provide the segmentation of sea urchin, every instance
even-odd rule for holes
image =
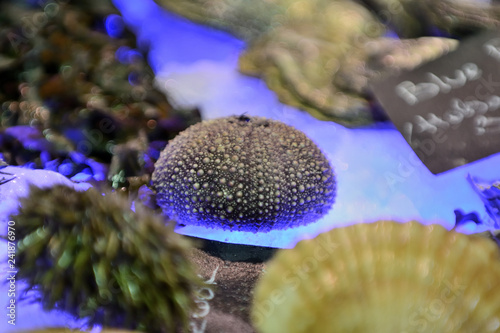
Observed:
[[[333,171],[328,161],[322,152],[304,133],[283,123],[260,117],[232,116],[202,122],[192,126],[170,141],[157,162],[152,178],[157,194],[157,202],[162,208],[165,214],[183,224],[198,225],[229,230],[234,230],[267,232],[273,229],[284,229],[310,223],[320,218],[332,207],[335,195],[335,181]]]
[[[64,310],[79,318],[85,318],[90,325],[97,324],[109,327],[146,330],[151,333],[171,332],[177,327],[183,325],[187,327],[190,311],[194,310],[194,293],[201,283],[187,257],[190,243],[167,227],[160,216],[154,215],[138,204],[134,213],[130,208],[130,202],[117,193],[108,193],[104,196],[97,190],[92,188],[85,192],[79,192],[69,187],[60,185],[49,189],[42,189],[32,186],[28,197],[21,200],[21,210],[15,218],[17,244],[16,263],[18,270],[17,278],[27,281],[28,289],[38,290],[44,308]]]

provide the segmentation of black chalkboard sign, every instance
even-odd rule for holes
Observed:
[[[462,41],[457,49],[440,58],[425,64],[412,71],[407,72],[372,83],[371,88],[378,100],[398,129],[422,161],[432,173],[437,174],[491,155],[500,151],[500,31],[488,31]]]

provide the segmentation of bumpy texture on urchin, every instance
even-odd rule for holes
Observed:
[[[17,278],[27,281],[28,289],[36,289],[45,309],[62,309],[80,318],[86,318],[90,325],[98,324],[109,327],[116,327],[162,333],[173,331],[177,326],[187,325],[190,311],[194,309],[193,293],[201,284],[186,255],[191,243],[164,225],[163,218],[152,213],[137,205],[135,214],[130,208],[130,202],[117,193],[108,193],[104,196],[94,188],[82,193],[65,186],[56,186],[50,189],[42,189],[32,186],[28,197],[22,199],[20,213],[14,217],[17,241],[16,266],[18,270]]]
[[[333,205],[335,194],[335,181],[333,171],[328,161],[322,152],[304,133],[280,122],[260,117],[233,116],[203,122],[192,126],[180,134],[169,143],[156,163],[152,179],[157,192],[157,202],[162,208],[165,214],[183,224],[200,225],[216,228],[257,232],[265,232],[275,229],[282,229],[302,225],[315,221],[325,214]]]

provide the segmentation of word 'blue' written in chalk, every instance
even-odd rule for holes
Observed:
[[[416,84],[410,81],[406,81],[402,82],[395,87],[395,93],[409,105],[414,105],[425,100],[431,99],[441,93],[447,93],[454,89],[462,87],[469,81],[477,80],[481,77],[482,71],[475,63],[466,63],[459,69],[455,71],[455,77],[442,76],[438,76],[430,72],[426,73],[429,82],[424,82]]]

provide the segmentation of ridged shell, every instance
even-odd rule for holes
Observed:
[[[401,223],[389,221],[381,221],[371,224],[360,224],[332,230],[313,239],[299,242],[294,249],[280,250],[268,265],[255,290],[252,318],[258,331],[266,333],[329,332],[393,332],[397,333],[430,332],[500,332],[500,257],[498,248],[490,240],[449,231],[438,225],[425,226],[416,222]]]

